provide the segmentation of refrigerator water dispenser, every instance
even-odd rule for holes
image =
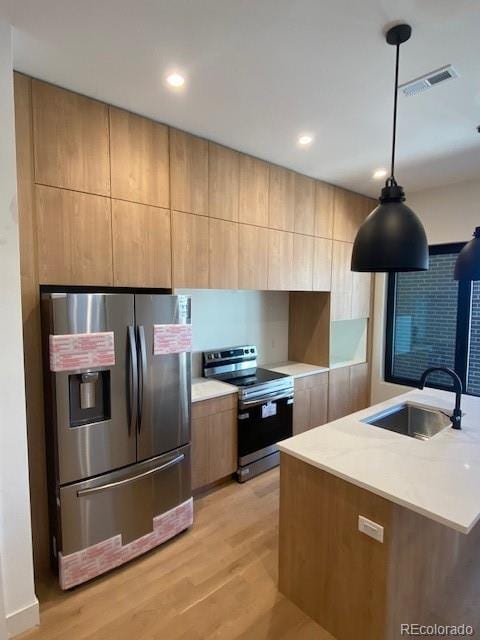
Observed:
[[[101,421],[109,420],[111,416],[110,407],[110,370],[102,370],[104,371],[88,372],[69,375],[70,427],[76,427]]]

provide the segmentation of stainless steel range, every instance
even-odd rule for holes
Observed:
[[[230,383],[238,387],[238,459],[237,480],[243,482],[279,464],[278,442],[292,435],[292,414],[294,399],[293,377],[257,367],[257,348],[253,345],[242,346],[203,352],[203,370],[204,376]]]

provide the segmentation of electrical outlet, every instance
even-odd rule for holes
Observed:
[[[384,534],[384,527],[379,524],[374,522],[363,516],[359,515],[358,520],[358,527],[359,531],[365,534],[383,544]]]

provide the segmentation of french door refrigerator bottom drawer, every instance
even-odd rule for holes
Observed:
[[[60,519],[61,527],[58,549],[64,557],[120,535],[122,546],[153,532],[154,526],[154,518],[191,499],[191,479],[190,444],[168,453],[92,479],[68,485],[60,488]]]

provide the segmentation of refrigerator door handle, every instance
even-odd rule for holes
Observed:
[[[176,456],[172,459],[161,465],[131,477],[120,480],[95,487],[79,490],[77,492],[77,497],[84,497],[96,493],[125,485],[150,476],[167,469],[178,464],[184,460],[185,456],[183,453]]]
[[[147,375],[147,367],[146,346],[144,326],[140,325],[138,328],[139,346],[139,355],[141,364],[139,378],[139,391],[138,414],[138,421],[137,425],[138,433],[140,433],[142,423],[142,419],[144,395],[145,380]]]
[[[135,429],[135,423],[137,414],[138,402],[138,361],[134,327],[129,325],[128,329],[129,351],[129,376],[128,380],[129,390],[129,396],[128,400],[129,404],[128,408],[129,416],[129,434]]]

